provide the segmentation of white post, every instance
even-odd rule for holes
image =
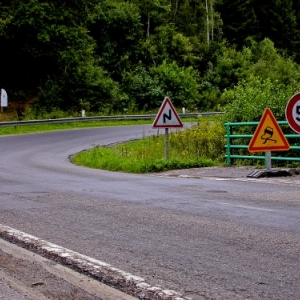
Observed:
[[[8,101],[7,92],[3,89],[1,89],[1,93],[0,97],[1,97],[0,102],[1,110],[1,114],[3,111],[3,107],[7,107],[8,105]]]

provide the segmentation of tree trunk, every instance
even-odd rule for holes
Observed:
[[[150,35],[150,8],[148,8],[148,15],[147,30],[147,39]]]
[[[208,47],[210,43],[210,37],[209,22],[209,13],[208,4],[208,0],[206,0],[206,13],[207,29],[207,43]]]
[[[215,39],[214,38],[214,14],[213,1],[211,0],[211,40]]]
[[[177,14],[178,10],[178,6],[179,0],[176,0],[175,8],[174,15],[175,16]]]

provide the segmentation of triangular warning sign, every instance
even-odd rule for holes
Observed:
[[[161,106],[152,126],[154,128],[181,128],[184,126],[183,125],[173,105],[167,96],[165,98]]]
[[[253,152],[276,151],[286,151],[290,149],[290,146],[282,131],[275,118],[275,117],[269,108],[266,108],[251,140],[248,147],[249,152]]]

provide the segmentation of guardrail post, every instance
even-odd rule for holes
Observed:
[[[230,144],[231,140],[230,136],[231,134],[231,128],[230,123],[225,123],[226,129],[226,163],[227,165],[231,165],[231,151]]]

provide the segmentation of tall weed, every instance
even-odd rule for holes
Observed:
[[[207,122],[203,121],[201,124],[185,130],[176,132],[171,132],[169,136],[169,160],[165,159],[165,135],[153,135],[150,137],[143,137],[141,140],[133,141],[127,143],[114,145],[113,147],[97,147],[89,151],[82,152],[73,157],[72,161],[77,164],[89,167],[117,171],[122,171],[134,173],[140,173],[157,172],[165,170],[189,168],[209,166],[220,164],[224,161],[225,130],[223,125],[220,121],[212,122]]]

